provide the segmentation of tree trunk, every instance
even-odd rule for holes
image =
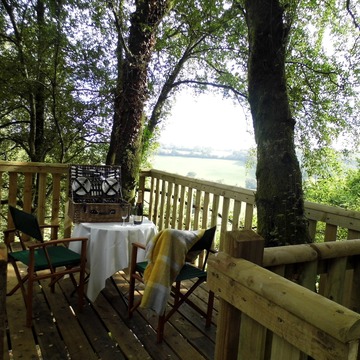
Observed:
[[[286,43],[289,30],[284,23],[283,9],[280,5],[279,0],[248,0],[245,5],[248,29],[249,44],[248,82],[249,98],[257,147],[257,190],[256,199],[258,222],[258,232],[265,240],[266,246],[305,243],[310,241],[307,224],[304,214],[304,210],[301,172],[295,151],[294,138],[294,132],[295,120],[292,118],[287,94],[285,70],[285,57]]]
[[[134,188],[136,187],[140,167],[142,144],[142,138],[144,118],[143,112],[144,106],[147,96],[147,76],[148,66],[155,43],[155,33],[160,22],[168,9],[168,0],[140,0],[136,2],[136,9],[132,16],[130,30],[129,43],[124,62],[119,74],[119,87],[115,97],[115,108],[113,125],[109,150],[107,157],[107,164],[114,164],[121,165],[122,171],[122,178],[123,194],[125,199],[131,200]]]
[[[37,78],[34,87],[34,103],[35,107],[34,122],[31,124],[34,128],[34,153],[30,154],[32,162],[43,162],[45,159],[45,153],[44,149],[46,145],[44,143],[45,113],[45,66],[46,62],[44,58],[44,54],[47,48],[45,14],[45,5],[42,0],[38,0],[36,4],[37,24],[38,41],[37,48],[37,72],[36,74]]]

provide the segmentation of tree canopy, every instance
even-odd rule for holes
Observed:
[[[53,162],[104,163],[119,163],[130,171],[125,186],[130,189],[136,185],[136,172],[153,148],[179,91],[185,88],[195,92],[217,91],[241,104],[250,118],[251,113],[257,139],[263,128],[259,128],[248,85],[250,71],[252,31],[249,27],[249,18],[256,19],[249,2],[240,0],[167,1],[163,0],[111,1],[104,3],[97,0],[55,3],[47,0],[1,0],[0,23],[0,97],[0,152],[3,160],[24,160]],[[300,157],[302,170],[310,177],[326,176],[334,171],[324,157],[335,141],[341,150],[346,145],[351,149],[357,149],[359,142],[359,31],[359,10],[354,0],[335,1],[271,1],[255,2],[258,7],[273,7],[279,9],[277,20],[283,23],[281,50],[284,62],[281,74],[289,113],[293,122],[289,138]],[[136,121],[127,123],[126,117],[130,110]],[[279,112],[274,99],[272,112]],[[262,41],[272,41],[270,32]],[[130,139],[134,140],[133,147],[129,149]],[[139,78],[132,77],[136,69]]]
[[[102,161],[109,138],[109,132],[113,119],[113,106],[118,66],[118,52],[127,48],[132,14],[135,4],[131,1],[110,2],[106,5],[97,1],[60,3],[2,0],[0,19],[1,43],[1,123],[2,130],[1,143],[3,158],[12,159],[10,149],[22,147],[29,158],[65,162],[84,155],[84,148],[100,149],[98,160]],[[290,104],[297,122],[295,132],[297,143],[309,159],[317,154],[312,151],[328,145],[339,136],[351,141],[356,139],[359,126],[358,73],[359,53],[359,21],[355,1],[334,1],[328,2],[307,1],[299,3],[288,2],[286,14],[293,28],[286,47],[286,73]],[[248,49],[246,24],[241,1],[173,1],[171,10],[161,23],[157,32],[155,47],[149,63],[148,81],[144,132],[147,139],[158,133],[176,98],[176,93],[186,87],[197,91],[220,91],[240,102],[248,109],[247,81],[247,65]],[[44,109],[43,117],[47,124],[37,137],[52,138],[57,134],[51,148],[40,150],[38,155],[31,154],[34,140],[25,135],[34,127],[34,104],[42,98],[45,106],[36,105],[38,115]],[[80,129],[76,133],[64,134],[68,128]],[[145,150],[149,144],[144,140]]]

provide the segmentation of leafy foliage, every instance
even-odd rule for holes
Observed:
[[[0,7],[0,113],[0,153],[3,160],[35,160],[53,162],[103,162],[107,153],[114,113],[114,99],[118,89],[117,77],[128,40],[134,5],[133,1],[120,0],[102,3],[95,0],[60,3],[48,1],[2,0]],[[340,2],[307,0],[300,3],[283,0],[281,4],[284,8],[284,20],[291,31],[287,45],[286,70],[289,101],[296,124],[296,141],[302,156],[302,167],[310,176],[325,176],[329,162],[329,148],[338,138],[350,149],[356,149],[359,143],[359,76],[358,65],[360,60],[359,41],[359,16],[355,1]],[[209,91],[218,91],[242,104],[248,117],[247,71],[248,53],[247,25],[242,1],[214,0],[172,0],[172,11],[160,23],[149,67],[146,104],[143,129],[143,164],[156,146],[156,142],[178,93],[185,89],[199,93]],[[41,92],[42,106],[34,106]],[[44,8],[43,22],[39,16],[40,5]]]
[[[360,205],[359,201],[360,195],[360,160],[358,159],[355,167],[353,163],[349,168],[349,164],[340,166],[338,161],[333,162],[331,167],[331,161],[328,169],[329,173],[320,177],[314,177],[305,182],[304,189],[306,199],[313,202],[331,205],[355,211],[360,211]],[[334,158],[333,154],[327,158]],[[344,161],[343,164],[347,164]]]
[[[78,159],[100,159],[104,157],[104,145],[108,137],[106,130],[108,116],[112,110],[108,100],[111,83],[111,75],[108,71],[105,49],[99,38],[87,35],[94,29],[83,20],[85,12],[76,12],[71,4],[62,6],[58,3],[47,2],[39,0],[35,2],[4,0],[0,17],[0,65],[3,70],[0,76],[0,95],[2,100],[0,108],[0,122],[2,130],[0,144],[3,159],[57,162],[69,162]]]

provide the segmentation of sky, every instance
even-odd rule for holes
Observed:
[[[255,146],[254,138],[252,134],[252,124],[246,122],[243,110],[240,106],[234,104],[232,100],[224,99],[221,95],[211,94],[205,94],[196,96],[185,92],[178,95],[176,102],[166,122],[165,127],[161,132],[159,143],[163,145],[168,145],[188,147],[209,147],[219,150],[237,150],[248,149]]]

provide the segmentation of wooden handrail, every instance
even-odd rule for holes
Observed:
[[[227,360],[241,358],[263,359],[265,354],[271,354],[271,359],[301,359],[306,354],[316,359],[358,359],[360,332],[360,318],[358,302],[360,290],[359,273],[360,239],[318,244],[286,246],[274,248],[263,248],[256,236],[243,231],[231,231],[226,233],[225,251],[211,257],[208,262],[208,287],[218,295],[220,303],[215,359]],[[251,261],[259,262],[258,251],[263,249],[263,266],[256,265]],[[265,268],[265,266],[279,273],[279,275]]]

